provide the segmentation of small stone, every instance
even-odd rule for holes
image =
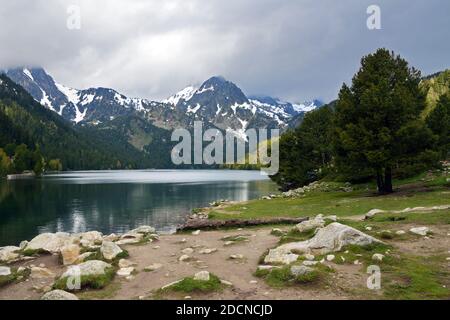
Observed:
[[[361,263],[360,264],[359,260],[355,260],[354,263],[354,265],[360,265]]]
[[[180,262],[186,261],[190,259],[190,256],[186,255],[182,255],[179,259]]]
[[[203,281],[209,281],[210,279],[210,273],[207,271],[200,271],[194,275],[194,280]]]
[[[137,264],[129,260],[125,259],[120,259],[118,264],[119,268],[127,268],[137,265]]]
[[[184,255],[185,254],[188,255],[193,253],[195,251],[191,248],[186,248],[181,251]]]
[[[234,244],[236,242],[232,241],[226,241],[224,244],[224,246],[229,246]]]
[[[318,264],[318,261],[303,261],[303,265],[306,266],[314,266]]]
[[[131,275],[128,276],[124,278],[128,281],[131,281],[135,279],[135,276]]]
[[[300,276],[302,276],[310,273],[314,270],[312,268],[305,266],[292,266],[290,269],[291,274],[297,277]]]
[[[373,228],[369,226],[368,226],[364,228],[366,229],[364,230],[371,231]]]
[[[224,285],[228,286],[232,286],[234,285],[230,282],[222,279],[219,281]]]
[[[112,260],[117,257],[117,255],[121,254],[123,251],[116,243],[108,241],[103,241],[102,245],[101,246],[100,251],[105,259],[110,260]]]
[[[311,254],[305,254],[304,256],[306,260],[313,261],[315,258],[315,256]]]
[[[209,254],[213,253],[217,251],[217,248],[210,248],[212,249],[207,248],[202,250],[198,253],[203,254]]]
[[[385,256],[382,254],[377,254],[379,253],[375,254],[372,256],[372,260],[382,262],[382,260],[383,260]]]
[[[195,230],[197,231],[193,231],[192,234],[192,235],[196,236],[200,234],[201,231],[199,230]]]
[[[160,246],[154,246],[153,249],[155,249],[155,250],[160,248]]]
[[[8,267],[0,267],[0,276],[7,276],[11,275],[11,269]]]
[[[155,271],[161,268],[162,268],[163,265],[159,263],[156,263],[152,264],[144,268],[144,271],[150,272]]]
[[[193,298],[190,296],[185,296],[184,299],[186,300],[190,300]]]
[[[138,299],[140,300],[144,300],[145,298],[145,296],[139,296]]]
[[[117,271],[117,275],[119,276],[126,277],[130,276],[134,271],[136,269],[133,267],[129,267],[125,268],[122,268]]]
[[[402,230],[399,230],[395,232],[397,236],[398,235],[402,235],[406,234],[406,232]]]
[[[240,254],[232,254],[234,255],[230,255],[230,259],[235,260],[240,260],[244,259],[244,255]]]
[[[259,282],[255,280],[252,280],[248,283],[252,284],[256,284]]]
[[[340,257],[342,261],[343,262],[347,261],[346,260],[343,256]]]
[[[43,263],[42,263],[40,264],[39,265],[40,268],[44,268],[47,266]]]
[[[418,227],[414,228],[411,228],[410,231],[412,233],[417,234],[422,236],[426,236],[430,230],[429,229],[428,227]]]
[[[264,265],[259,265],[257,269],[260,270],[271,270],[277,268],[281,268],[280,266]]]
[[[335,259],[335,255],[327,255],[326,258],[326,260],[330,262],[334,260]]]
[[[55,276],[55,274],[50,270],[45,268],[39,267],[33,267],[32,269],[31,267],[31,272],[30,277],[33,279],[37,279],[54,278]]]

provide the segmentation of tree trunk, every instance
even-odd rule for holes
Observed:
[[[392,177],[392,170],[389,166],[385,168],[385,173],[384,192],[387,193],[391,193],[393,192]]]
[[[377,170],[377,185],[378,193],[384,193],[384,185],[383,176],[381,170]]]

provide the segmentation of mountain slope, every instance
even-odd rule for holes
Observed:
[[[0,147],[10,143],[20,144],[24,143],[33,148],[39,147],[46,159],[61,159],[65,169],[103,169],[137,167],[148,165],[152,162],[145,158],[138,152],[133,152],[134,148],[112,143],[108,146],[99,135],[89,135],[81,128],[74,128],[72,124],[62,118],[54,112],[44,108],[38,103],[21,87],[4,75],[0,75],[0,119],[1,123],[0,140]]]

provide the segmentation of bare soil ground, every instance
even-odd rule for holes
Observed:
[[[366,288],[367,275],[362,265],[339,265],[330,263],[336,271],[327,282],[317,286],[298,286],[279,289],[268,286],[263,280],[253,275],[259,263],[260,256],[268,249],[276,246],[279,238],[270,234],[272,227],[263,227],[238,230],[203,231],[198,235],[186,234],[162,235],[159,241],[143,245],[130,245],[126,247],[130,255],[129,259],[137,264],[137,273],[131,281],[116,276],[112,284],[100,291],[93,291],[78,295],[82,298],[97,299],[184,299],[188,294],[171,294],[161,297],[154,293],[161,287],[184,277],[191,276],[202,270],[206,270],[216,275],[221,279],[231,282],[234,286],[226,288],[222,291],[208,294],[189,294],[191,299],[237,299],[241,300],[276,299],[299,300],[328,299],[353,299],[378,296]],[[390,241],[389,243],[402,252],[425,256],[439,252],[448,254],[450,244],[449,227],[445,226],[433,226],[433,236],[428,239],[421,238],[411,241]],[[0,299],[39,299],[42,295],[42,290],[52,285],[53,279],[36,280],[30,278],[25,281],[0,288]],[[57,256],[47,255],[18,265],[39,265],[43,264],[58,276],[66,269],[59,264]],[[246,235],[250,241],[242,241],[226,247],[222,237],[230,235]],[[191,248],[195,250],[189,256],[193,259],[185,263],[178,260],[184,248]],[[145,272],[144,267],[155,263],[163,264],[161,268],[152,272]],[[202,255],[199,251],[206,248],[217,248],[216,252]],[[243,260],[231,260],[230,255],[244,255]],[[403,228],[410,227],[404,224]]]

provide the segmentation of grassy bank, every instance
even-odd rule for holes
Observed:
[[[426,178],[422,176],[402,181],[397,181],[396,185],[397,189],[393,194],[380,196],[376,193],[372,186],[364,185],[354,186],[353,192],[334,191],[326,192],[320,191],[308,193],[304,196],[296,198],[276,198],[268,200],[255,200],[228,206],[224,208],[212,208],[209,212],[210,219],[244,219],[278,217],[299,217],[314,216],[318,214],[331,214],[339,216],[345,216],[362,215],[375,208],[385,210],[401,210],[406,208],[434,206],[450,204],[450,184],[445,176],[438,175]]]

